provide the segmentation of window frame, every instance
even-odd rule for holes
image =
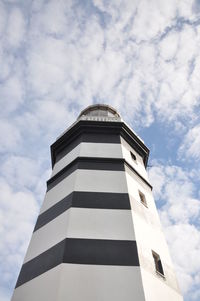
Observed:
[[[165,278],[165,275],[161,259],[160,260],[160,255],[154,251],[152,249],[152,258],[153,256],[155,270],[158,275],[164,278]]]
[[[138,191],[140,199],[140,203],[141,203],[146,207],[148,208],[146,197],[144,193],[139,190]]]

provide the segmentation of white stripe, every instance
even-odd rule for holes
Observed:
[[[125,172],[124,171],[92,170],[77,170],[77,174],[75,186],[75,190],[78,191],[85,191],[104,192],[126,193],[127,193],[127,185],[126,181]]]
[[[135,240],[131,212],[130,210],[93,209],[81,208],[71,208],[66,211],[33,233],[31,241],[24,262],[26,262],[39,255],[67,237],[76,238],[101,239],[128,240]]]
[[[75,178],[76,174],[77,171],[76,171],[72,173],[59,183],[46,193],[44,200],[44,201],[40,210],[40,214],[48,209],[54,205],[68,195],[73,191],[74,191]]]
[[[88,157],[112,158],[122,158],[122,151],[121,146],[120,144],[104,143],[89,143],[83,142],[78,145],[71,151],[68,153],[61,159],[55,164],[52,172],[52,176],[53,176],[61,170],[71,162],[79,156]]]
[[[77,300],[86,301],[112,301],[110,300],[120,301],[124,300],[129,301],[137,300],[138,301],[145,301],[144,296],[141,278],[140,269],[139,267],[109,266],[91,265],[66,264],[62,264],[48,271],[17,288],[11,301],[45,301],[43,300],[54,301],[56,300],[61,301],[65,300],[70,301],[79,301]]]
[[[94,170],[76,170],[71,174],[64,179],[46,193],[45,199],[40,211],[40,214],[48,209],[54,205],[65,197],[73,191],[80,191],[103,192],[127,193],[127,186],[126,179],[124,171],[116,171]]]

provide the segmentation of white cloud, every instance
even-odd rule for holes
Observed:
[[[189,0],[184,0],[184,1],[180,3],[180,1],[177,1],[178,9],[179,14],[184,18],[189,19],[194,19],[195,17],[195,15],[193,13],[193,2]]]
[[[151,181],[154,187],[154,194],[157,201],[162,201],[162,205],[159,210],[161,221],[163,225],[165,234],[170,248],[170,252],[175,263],[175,266],[182,292],[186,295],[191,296],[196,284],[196,280],[199,276],[200,266],[200,260],[198,255],[200,251],[200,230],[195,226],[195,222],[198,222],[200,215],[200,200],[195,198],[196,192],[194,183],[192,182],[193,172],[188,172],[180,167],[174,166],[166,166],[158,165],[151,168],[149,173]]]
[[[10,13],[9,15],[7,28],[6,35],[6,39],[9,45],[10,46],[15,48],[19,47],[22,42],[24,41],[25,29],[25,21],[22,13],[20,9],[16,8],[14,8]]]
[[[162,9],[163,4],[163,2],[157,1],[151,0],[153,1],[139,1],[138,8],[137,6],[138,11],[137,14],[132,31],[133,36],[135,36],[137,40],[147,40],[151,39],[161,33],[165,28],[165,27],[169,25],[173,18],[175,13],[174,6],[171,5],[170,0],[168,5],[164,5],[164,7],[167,6],[171,8],[165,12]]]
[[[159,166],[155,166],[151,168],[150,167],[149,173],[149,177],[151,182],[153,186],[153,190],[154,196],[158,201],[160,197],[161,199],[162,193],[163,188],[166,183],[166,178],[165,174],[163,170],[163,167],[158,165]]]
[[[42,182],[43,185],[42,194],[43,192],[42,199],[45,192],[45,186],[46,186],[45,182],[48,178],[49,171],[44,171],[43,163],[41,157],[36,161],[30,158],[23,156],[21,156],[11,155],[2,162],[1,167],[1,173],[4,174],[4,177],[8,183],[10,183],[14,189],[19,189],[20,187],[20,191],[22,191],[26,189],[32,189],[37,195],[37,189],[38,185]]]
[[[194,225],[186,224],[178,224],[176,225],[172,225],[166,229],[167,238],[170,243],[172,256],[177,258],[176,259],[176,264],[182,267],[183,270],[187,273],[191,274],[191,275],[195,274],[199,272],[200,266],[200,258],[198,254],[200,250],[200,232],[196,229]],[[179,251],[182,250],[182,252]]]
[[[198,33],[196,30],[196,29],[189,25],[184,25],[183,29],[179,34],[179,38],[178,43],[179,41],[178,48],[178,52],[176,58],[177,62],[177,65],[183,65],[183,63],[187,63],[186,64],[191,61],[194,57],[194,56],[198,55],[198,50],[199,38]]]
[[[7,79],[10,74],[14,59],[14,57],[10,54],[7,53],[6,52],[6,50],[2,47],[4,46],[0,44],[0,63],[1,67],[0,80],[3,81]],[[3,82],[0,84],[3,85]]]
[[[13,124],[6,120],[2,119],[1,121],[0,119],[0,126],[1,130],[0,133],[0,139],[1,143],[0,146],[0,150],[1,152],[6,151],[4,152],[11,151],[15,151],[20,147],[21,139],[21,134],[18,128],[16,128]]]
[[[5,29],[6,24],[6,20],[7,14],[3,3],[1,1],[0,6],[0,39],[1,37],[1,36]]]
[[[196,278],[199,277],[200,265],[200,260],[198,255],[200,251],[200,232],[194,225],[188,224],[179,224],[177,225],[171,225],[165,228],[165,232],[168,242],[170,246],[170,250],[172,257],[176,263],[176,269],[178,273],[179,283],[181,287],[182,292],[186,295],[191,296],[194,288],[196,284]]]
[[[180,31],[174,30],[167,35],[160,45],[157,37],[168,25],[173,24],[177,8],[173,1],[164,4],[157,1],[124,2],[110,3],[102,1],[94,1],[94,5],[105,15],[100,16],[92,11],[89,19],[83,5],[73,5],[73,2],[51,1],[33,7],[34,12],[31,16],[30,23],[29,37],[27,41],[26,56],[28,64],[25,70],[28,87],[31,95],[40,99],[49,97],[53,100],[59,101],[65,99],[82,107],[91,103],[94,99],[100,102],[108,102],[119,109],[130,121],[134,118],[135,122],[142,122],[143,126],[149,126],[155,119],[154,111],[157,110],[156,118],[163,120],[169,119],[177,124],[180,117],[187,118],[186,110],[190,111],[191,121],[195,116],[195,106],[198,93],[197,89],[191,89],[188,80],[188,68],[182,64],[189,64],[192,54],[196,53],[198,38],[191,26],[186,26]],[[166,59],[176,55],[176,62],[166,63]],[[198,75],[195,73],[190,79],[194,86]],[[188,47],[182,47],[186,40],[193,42],[187,43]],[[146,42],[141,42],[144,34]],[[147,22],[151,16],[151,25]],[[169,50],[169,43],[171,48],[175,45],[174,49]],[[52,22],[52,14],[54,14],[54,22]],[[184,56],[183,49],[187,49]]]
[[[63,1],[33,1],[29,5],[22,1],[11,0],[0,3],[0,98],[3,118],[0,122],[1,153],[4,153],[1,171],[5,179],[3,189],[7,187],[7,195],[16,200],[21,196],[33,205],[33,197],[39,201],[43,198],[45,182],[49,174],[48,144],[74,121],[80,110],[95,102],[107,103],[116,107],[126,121],[138,128],[149,127],[155,120],[157,125],[169,125],[180,134],[188,131],[179,150],[179,154],[186,159],[199,159],[200,146],[198,118],[198,108],[200,92],[200,57],[199,53],[200,37],[200,28],[197,21],[198,15],[197,2],[170,0],[112,1],[96,0],[87,2]],[[174,254],[180,250],[178,235],[186,231],[188,237],[199,230],[193,224],[198,223],[199,203],[193,177],[199,177],[198,171],[188,172],[176,166],[164,167],[159,165],[150,170],[151,177],[155,180],[154,193],[160,200],[162,222],[178,243],[174,248]],[[177,270],[186,293],[194,290],[198,297],[197,283],[198,273],[193,274],[178,260]],[[9,248],[8,263],[16,259]],[[9,279],[10,275],[5,269],[5,279]],[[21,261],[22,255],[18,255],[16,262]],[[21,226],[16,236],[24,231]],[[12,211],[11,207],[6,207],[2,210]],[[15,238],[10,235],[10,239],[18,244]],[[27,231],[31,231],[28,221]],[[193,244],[194,250],[198,249],[197,245]],[[187,256],[189,250],[182,255]],[[15,201],[13,212],[15,215]],[[39,159],[36,163],[33,158]],[[191,298],[195,299],[195,294]]]
[[[43,8],[45,4],[45,0],[35,0],[32,4],[32,9],[33,13],[37,13],[41,11]]]
[[[184,138],[183,142],[179,149],[179,154],[180,158],[186,158],[190,160],[194,160],[192,159],[199,160],[200,158],[200,126],[199,124],[194,127],[190,129]]]
[[[193,174],[183,170],[181,167],[173,166],[169,166],[165,167],[159,165],[151,168],[149,173],[151,181],[155,189],[155,198],[164,202],[164,204],[161,209],[161,215],[164,214],[166,221],[166,212],[170,223],[187,223],[192,222],[199,216],[200,212],[200,201],[195,198],[195,186],[193,182]]]
[[[3,85],[0,85],[0,94],[1,104],[4,108],[0,114],[6,115],[7,114],[14,111],[18,106],[22,104],[24,100],[23,98],[24,94],[24,90],[23,88],[21,79],[17,76],[12,76],[7,80],[5,81]]]
[[[65,14],[66,10],[70,9],[71,5],[72,5],[71,1],[58,1],[52,0],[54,1],[49,2],[49,4],[45,6],[43,6],[42,16],[43,17],[38,19],[39,23],[37,28],[43,29],[46,33],[57,34],[63,34],[64,31],[65,33],[67,23],[67,19]],[[40,6],[40,10],[41,12],[41,8]]]
[[[1,288],[0,295],[0,300],[3,301],[9,301],[10,299],[10,297],[9,294],[10,296],[9,292],[8,292],[3,288]]]
[[[65,73],[67,69],[66,63],[67,58],[66,53],[66,47],[64,42],[59,40],[54,39],[50,37],[48,38],[36,41],[34,40],[30,51],[28,54],[28,77],[29,83],[32,88],[32,92],[37,95],[42,95],[49,94],[55,90],[57,90],[58,85],[61,87],[65,80]]]
[[[1,177],[0,182],[1,197],[0,214],[0,234],[1,238],[0,245],[0,251],[1,275],[1,285],[5,285],[9,282],[12,282],[14,286],[19,267],[22,263],[23,257],[29,241],[38,210],[38,206],[33,194],[28,190],[23,192],[19,191],[13,191],[10,185],[5,181]]]
[[[34,3],[30,21],[30,25],[25,56],[28,64],[24,71],[26,75],[28,93],[39,98],[46,97],[56,100],[65,99],[80,105],[79,99],[82,99],[82,106],[89,104],[95,99],[104,102],[109,102],[120,110],[130,121],[134,118],[136,122],[142,118],[143,126],[148,126],[155,120],[154,109],[157,113],[156,118],[165,120],[169,119],[177,124],[177,119],[182,116],[187,118],[186,110],[190,112],[191,119],[195,118],[195,112],[194,108],[200,91],[197,89],[198,74],[195,67],[188,84],[188,69],[182,65],[189,63],[197,51],[198,36],[189,24],[180,31],[174,30],[168,34],[157,48],[158,41],[154,43],[151,38],[162,32],[172,22],[176,12],[176,6],[173,1],[164,4],[157,1],[142,1],[135,3],[128,2],[108,3],[101,1],[94,1],[95,6],[110,17],[103,28],[100,22],[99,16],[92,13],[90,18],[86,18],[86,13],[83,6],[74,6],[73,2],[51,1],[47,3],[41,2],[39,6]],[[16,8],[11,11],[8,29],[16,25],[17,38],[13,38],[13,47],[19,46],[23,40],[26,31],[24,18],[21,11]],[[4,73],[9,75],[12,58],[2,53],[6,58],[1,62],[7,62]],[[176,55],[176,62],[167,63],[164,61]],[[23,78],[18,75],[19,86],[23,86]],[[146,42],[140,44],[136,42],[143,39],[141,32],[145,37]],[[151,17],[151,25],[146,21]],[[52,23],[52,13],[55,17]],[[160,58],[158,55],[161,47]]]
[[[55,133],[57,129],[58,130],[63,129],[63,130],[74,122],[75,117],[75,113],[72,105],[71,110],[70,108],[70,104],[65,104],[65,102],[61,103],[53,101],[47,100],[39,101],[36,103],[35,114],[37,116],[39,124],[42,129],[48,128],[48,132],[45,134],[52,137],[52,133]]]
[[[178,40],[177,38],[177,32],[172,32],[169,34],[161,41],[160,46],[160,53],[163,59],[166,60],[171,60],[176,57],[175,56],[178,49],[179,38]]]

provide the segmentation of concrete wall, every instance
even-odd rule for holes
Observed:
[[[146,301],[155,301],[159,300],[166,301],[183,301],[183,299],[179,292],[172,287],[167,284],[165,279],[160,278],[160,276],[154,274],[154,275],[146,270],[142,268],[141,267],[142,275],[142,279],[144,288],[145,298]]]
[[[142,278],[145,295],[146,300],[151,301],[170,300],[177,301],[182,299],[174,271],[173,266],[166,241],[162,229],[152,192],[150,187],[144,182],[140,180],[136,174],[127,171],[126,173],[128,192],[130,196],[134,230],[137,243],[140,263],[142,274]],[[152,251],[156,252],[160,257],[164,272],[164,278],[156,272]],[[140,161],[140,173],[148,182],[148,175],[144,168],[141,167],[143,163]],[[139,190],[145,195],[147,207],[142,203],[139,196]],[[129,154],[130,147],[126,146],[127,150],[125,159],[130,161]]]
[[[51,301],[67,301],[81,300],[84,301],[103,301],[101,300],[109,301],[113,300],[118,301],[130,301],[137,300],[144,301],[144,294],[142,286],[140,269],[137,267],[109,266],[81,265],[70,264],[62,264],[37,277],[16,289],[12,301],[42,301],[46,300]]]
[[[92,170],[76,170],[71,174],[46,193],[44,201],[40,211],[40,214],[48,209],[54,205],[65,197],[73,191],[77,191],[110,192],[123,193],[127,192],[127,185],[124,171]]]
[[[124,159],[126,159],[126,160],[139,174],[147,180],[148,180],[148,178],[145,167],[143,161],[142,157],[137,153],[135,149],[134,149],[121,137],[122,154]],[[131,152],[136,156],[136,160],[132,160],[134,159],[131,157]]]
[[[89,301],[131,301],[135,300],[140,301],[182,301],[177,283],[167,245],[163,233],[150,186],[148,182],[148,176],[144,166],[143,159],[122,137],[120,143],[94,143],[82,142],[56,163],[51,174],[55,179],[65,167],[78,157],[114,158],[126,160],[134,169],[130,169],[126,164],[124,169],[117,170],[113,167],[102,169],[100,165],[83,167],[73,169],[48,189],[39,214],[47,221],[34,231],[24,262],[22,269],[21,281],[15,290],[12,301],[72,301],[76,300]],[[107,207],[103,208],[82,206],[76,206],[71,202],[69,206],[49,218],[49,210],[59,210],[55,207],[63,202],[60,202],[70,195],[73,191],[81,193],[87,192],[104,193],[122,194],[126,194],[130,202],[127,207]],[[79,255],[72,258],[64,253],[68,251],[68,243],[75,242],[79,242],[79,246],[85,241],[94,244],[98,241],[106,244],[116,242],[116,246],[127,244],[121,249],[112,249],[111,257],[115,256],[120,260],[115,262],[109,260],[109,252],[102,258],[98,250],[93,259],[96,262],[85,263],[80,255],[86,250],[85,257],[90,250],[78,248]],[[152,250],[159,254],[163,265],[165,277],[160,276],[156,272],[152,254]],[[32,263],[36,262],[39,270],[45,263],[46,253],[53,262],[57,254],[62,259],[53,266],[48,262],[46,270],[41,269],[41,273],[33,273],[34,267]],[[139,191],[145,195],[146,201],[146,207],[140,200]],[[134,260],[121,260],[131,255],[131,258],[135,256]],[[64,246],[66,239],[66,249],[59,249],[60,245]],[[132,159],[130,151],[136,156],[136,160]],[[95,256],[100,256],[100,261],[96,260]],[[73,262],[74,258],[78,258],[79,262]],[[135,255],[129,252],[134,249]],[[103,245],[101,252],[106,250]],[[55,246],[57,250],[54,254]]]
[[[130,210],[113,210],[85,208],[70,208],[62,214],[57,217],[50,222],[33,233],[32,237],[24,262],[26,262],[37,256],[48,249],[64,239],[68,237],[72,237],[95,239],[133,240],[135,239],[134,234],[131,214]]]
[[[82,142],[78,145],[71,151],[61,159],[55,164],[52,173],[52,177],[56,174],[75,159],[79,156],[83,157],[87,157],[114,158],[122,158],[122,149],[120,144],[104,143],[94,143]]]

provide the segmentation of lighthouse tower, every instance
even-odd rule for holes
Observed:
[[[144,143],[122,119],[115,109],[106,105],[93,105],[82,111],[76,122],[59,137],[51,147],[52,169],[52,176],[47,182],[47,190],[17,282],[12,301],[161,301],[183,301],[180,293],[167,246],[161,227],[146,170],[149,152]]]

